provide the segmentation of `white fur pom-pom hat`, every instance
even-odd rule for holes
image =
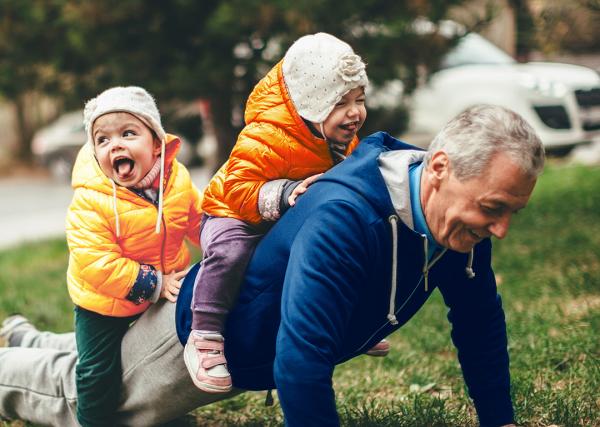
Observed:
[[[282,68],[283,76],[290,96],[298,114],[311,122],[320,123],[324,122],[336,104],[349,91],[358,87],[366,87],[368,83],[366,67],[360,56],[356,55],[350,45],[328,33],[317,33],[299,38],[288,50],[284,56]]]

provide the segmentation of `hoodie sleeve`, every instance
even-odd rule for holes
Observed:
[[[347,333],[347,324],[358,302],[360,289],[367,281],[368,274],[365,270],[365,261],[368,257],[367,226],[350,206],[344,203],[330,203],[313,213],[302,227],[292,246],[283,289],[280,327],[277,338],[274,377],[284,414],[286,426],[335,426],[339,424],[332,381],[335,363],[341,353],[341,346]]]
[[[102,203],[95,192],[84,189],[77,189],[75,193],[67,214],[66,225],[66,235],[70,254],[69,263],[71,272],[75,266],[80,276],[77,280],[83,280],[97,292],[114,298],[125,299],[137,279],[140,268],[140,264],[134,260],[124,257],[109,219],[110,215],[108,206],[105,211],[100,208]]]
[[[458,351],[458,356],[469,393],[474,402],[481,426],[499,426],[515,422],[510,392],[510,379],[505,318],[500,297],[497,292],[494,274],[491,267],[491,242],[487,239],[474,248],[475,254],[473,269],[476,275],[473,279],[467,279],[462,268],[458,276],[445,282],[440,288],[449,311],[448,318],[452,325],[452,339]],[[457,255],[464,258],[465,265],[468,257]]]
[[[259,126],[248,126],[241,133],[229,158],[224,185],[224,193],[225,201],[232,210],[239,213],[241,217],[252,223],[258,223],[262,220],[259,210],[258,200],[261,188],[265,182],[286,177],[289,163],[289,148],[286,142],[288,138],[283,131],[271,125],[263,124]]]

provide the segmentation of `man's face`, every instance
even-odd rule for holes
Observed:
[[[491,236],[501,239],[507,235],[512,215],[526,206],[537,180],[524,173],[517,164],[504,153],[498,153],[493,156],[489,164],[480,176],[461,181],[458,180],[452,171],[452,165],[444,152],[438,152],[433,156],[423,179],[431,180],[434,188],[429,199],[423,202],[426,220],[435,240],[444,247],[460,252],[468,252],[480,241]]]

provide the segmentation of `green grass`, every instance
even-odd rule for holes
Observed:
[[[494,264],[507,315],[514,400],[519,423],[528,426],[600,426],[600,348],[598,334],[600,327],[600,169],[551,165],[544,173],[527,208],[514,218],[512,228],[507,239],[494,242]],[[477,426],[475,414],[466,394],[454,349],[450,341],[446,310],[440,297],[437,293],[412,321],[391,337],[392,351],[385,359],[359,357],[337,368],[334,377],[338,408],[343,424],[349,426]],[[64,282],[67,259],[66,244],[61,241],[49,241],[0,252],[0,317],[15,311],[23,312],[42,327],[58,331],[69,330],[72,324],[72,311]],[[276,398],[274,407],[264,407],[265,393],[247,393],[236,398],[200,409],[171,425],[186,425],[281,426],[282,416]],[[20,423],[6,424],[15,427]]]

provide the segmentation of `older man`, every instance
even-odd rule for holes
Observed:
[[[257,248],[246,273],[246,278],[237,306],[231,314],[226,327],[226,351],[235,387],[254,390],[277,388],[287,425],[338,425],[332,379],[335,365],[363,353],[405,323],[420,309],[435,288],[439,288],[450,311],[448,316],[464,377],[482,425],[496,426],[513,424],[505,320],[491,265],[490,236],[505,237],[513,213],[525,207],[544,164],[544,151],[537,135],[521,117],[501,107],[477,106],[456,117],[439,133],[426,154],[381,132],[364,139],[351,157],[324,175],[272,229]],[[118,423],[141,425],[162,422],[216,398],[196,392],[181,362],[182,346],[173,344],[172,305],[162,305],[148,311],[127,334],[123,344],[124,386]],[[73,353],[57,354],[50,350],[10,349],[0,354],[0,414],[43,422],[53,417],[65,425],[73,421]],[[184,343],[189,332],[191,287],[197,266],[185,280],[175,316],[180,340]],[[37,330],[24,333],[20,343],[40,337]],[[27,374],[35,359],[40,375]]]

